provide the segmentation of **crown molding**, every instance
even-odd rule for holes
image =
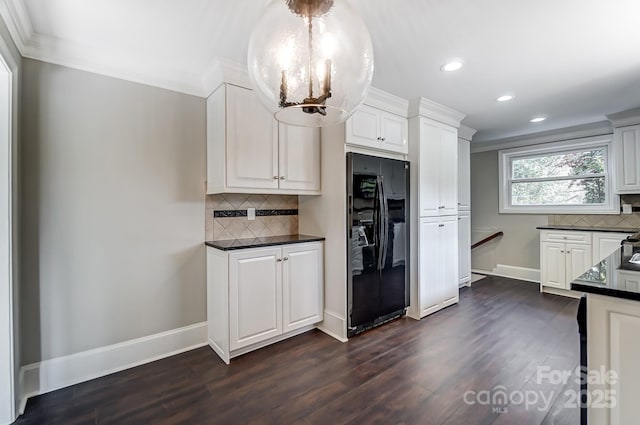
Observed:
[[[102,75],[200,97],[206,97],[208,93],[202,83],[204,78],[202,74],[186,72],[174,69],[168,69],[160,64],[142,64],[134,58],[128,58],[116,53],[90,52],[85,48],[74,43],[47,36],[34,32],[26,7],[23,0],[4,0],[0,5],[0,16],[5,23],[14,42],[20,53],[24,57]]]
[[[404,117],[408,117],[409,103],[407,100],[371,86],[363,103],[370,106]]]
[[[466,115],[451,108],[425,98],[420,97],[409,101],[409,113],[408,115],[410,118],[420,116],[432,119],[457,128],[459,127],[461,122],[466,116]]]
[[[203,76],[203,85],[206,96],[204,97],[209,97],[223,83],[235,85],[246,88],[251,88],[251,84],[246,67],[243,65],[231,60],[223,58],[215,58],[208,65]]]
[[[33,37],[33,27],[23,0],[4,0],[0,2],[0,14],[18,50],[22,53]]]
[[[472,128],[465,125],[460,125],[459,129],[458,130],[458,137],[465,140],[470,141],[471,141],[473,136],[477,131],[477,130]]]
[[[607,115],[607,118],[611,123],[614,127],[622,127],[631,125],[640,124],[640,108],[635,108],[630,110],[619,112]]]
[[[613,129],[608,121],[598,121],[600,122],[591,123],[536,133],[484,142],[471,143],[471,153],[475,153],[491,151],[509,148],[564,141],[596,136],[613,135]]]

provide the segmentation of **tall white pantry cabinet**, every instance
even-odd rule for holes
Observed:
[[[410,275],[411,295],[411,305],[408,311],[409,316],[418,319],[458,302],[459,267],[458,218],[458,129],[464,115],[452,109],[423,98],[419,98],[409,104],[409,158],[411,162],[411,228],[416,230],[411,232],[411,271]]]
[[[459,286],[470,286],[471,282],[471,201],[470,174],[470,141],[477,130],[461,125],[458,131],[458,241],[459,263]]]

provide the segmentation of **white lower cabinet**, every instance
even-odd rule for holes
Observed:
[[[569,290],[571,282],[618,249],[622,240],[626,238],[630,233],[619,233],[595,231],[591,232],[585,231],[570,231],[542,230],[540,236],[541,280],[541,288],[543,292],[545,287]]]
[[[209,346],[227,363],[233,357],[308,330],[323,319],[323,242],[312,242],[263,248],[222,251],[211,247],[207,247],[207,309]]]
[[[282,260],[282,248],[274,248],[273,249],[245,250],[229,254],[229,299],[230,349],[233,350],[260,342],[282,334],[282,268],[280,264]]]
[[[460,211],[458,218],[458,240],[459,262],[459,285],[462,286],[466,285],[470,287],[471,277],[471,216],[470,211]]]
[[[553,242],[541,242],[541,273],[542,285],[563,289],[570,289],[571,282],[589,269],[592,265],[592,260],[591,245]]]
[[[542,231],[541,236],[540,254],[541,260],[541,289],[548,287],[569,290],[571,282],[589,269],[593,264],[591,238],[591,232],[571,231]]]
[[[598,295],[587,294],[587,348],[588,366],[590,379],[588,389],[591,403],[588,410],[589,424],[606,425],[619,425],[636,424],[640,415],[640,404],[637,399],[640,392],[640,340],[640,302]]]
[[[283,300],[282,310],[283,314],[283,332],[289,332],[321,321],[323,317],[323,269],[322,244],[316,244],[312,246],[289,245],[282,247],[283,259],[282,268],[283,288],[282,286]]]
[[[593,240],[592,252],[593,256],[593,265],[601,261],[620,248],[622,240],[626,239],[631,233],[614,233],[604,232],[600,233],[594,232],[592,240]]]
[[[409,312],[411,317],[418,319],[458,302],[459,298],[458,279],[458,224],[457,215],[448,217],[436,217],[420,218],[419,223],[418,264],[418,273],[416,281],[412,282],[412,290],[411,305]]]

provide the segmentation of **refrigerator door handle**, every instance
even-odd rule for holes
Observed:
[[[383,182],[382,177],[378,176],[376,180],[377,190],[378,188],[379,212],[379,224],[378,222],[379,230],[379,247],[378,270],[384,269],[387,250],[388,236],[388,207],[384,193]]]

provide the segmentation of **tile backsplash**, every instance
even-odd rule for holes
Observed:
[[[640,229],[640,212],[635,211],[631,214],[591,215],[552,215],[548,216],[548,224],[553,225],[566,225],[592,227],[603,227],[626,228]],[[640,207],[640,195],[625,195],[621,197],[621,203],[625,203],[630,204],[635,207]]]
[[[206,200],[205,240],[224,240],[286,235],[298,233],[298,197],[290,195],[225,194],[224,194],[217,195],[207,195]],[[251,221],[246,218],[246,209],[251,207],[256,209],[256,219]],[[245,216],[237,216],[244,213]]]

